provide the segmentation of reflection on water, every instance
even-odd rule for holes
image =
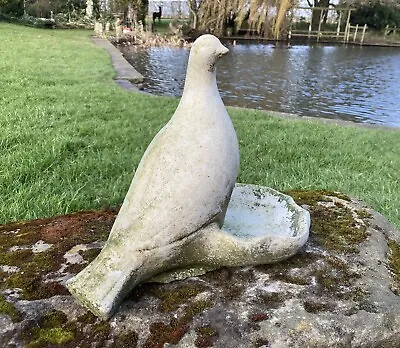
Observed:
[[[225,104],[278,111],[318,117],[337,118],[359,122],[374,123],[400,127],[400,49],[396,48],[346,46],[308,45],[295,45],[289,49],[282,46],[276,48],[270,44],[251,44],[227,45],[231,52],[218,63],[218,84]],[[134,67],[146,77],[145,90],[151,93],[178,96],[182,94],[189,49],[157,47],[143,49],[134,47],[122,51]]]

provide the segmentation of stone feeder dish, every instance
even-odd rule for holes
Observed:
[[[181,259],[190,260],[191,267],[186,268],[152,277],[150,281],[167,282],[202,274],[223,267],[234,267],[267,264],[278,262],[293,256],[306,242],[309,236],[310,220],[309,212],[297,205],[291,197],[268,187],[246,184],[236,184],[230,200],[222,228],[212,228],[212,226],[186,247]]]

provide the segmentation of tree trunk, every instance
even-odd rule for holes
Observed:
[[[196,30],[198,26],[198,8],[196,2],[196,0],[187,0],[187,2],[190,12],[189,21],[190,19],[191,27],[192,29]]]
[[[317,9],[313,11],[312,18],[311,28],[313,31],[317,31],[319,27],[319,23],[321,18],[321,12],[323,12],[323,10]],[[330,0],[318,0],[320,1],[315,0],[314,5],[314,7],[324,7],[328,8],[330,4]],[[325,23],[328,16],[323,13],[322,16]]]

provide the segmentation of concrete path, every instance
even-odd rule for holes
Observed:
[[[121,52],[107,40],[102,38],[93,37],[92,40],[96,45],[105,49],[110,55],[112,62],[113,67],[116,73],[115,79],[117,83],[123,88],[130,90],[139,90],[138,86],[133,85],[132,83],[136,84],[140,83],[144,81],[144,77],[131,66],[126,60],[123,56]]]

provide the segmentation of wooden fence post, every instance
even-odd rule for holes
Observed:
[[[342,11],[340,11],[339,16],[337,30],[337,35],[336,33],[337,38],[338,38],[340,34],[340,30],[342,15]]]
[[[363,43],[365,34],[367,27],[367,26],[368,25],[364,24],[362,35],[360,43],[361,45]]]
[[[319,39],[321,31],[321,27],[323,16],[323,10],[321,10],[319,21],[318,31],[317,36],[317,42],[319,42]]]
[[[358,29],[358,25],[359,27],[358,23],[355,28],[355,32],[353,38],[353,42],[357,41],[356,40]]]
[[[347,43],[349,39],[350,29],[350,18],[351,10],[348,10],[348,12],[346,24],[345,34],[344,41]]]

